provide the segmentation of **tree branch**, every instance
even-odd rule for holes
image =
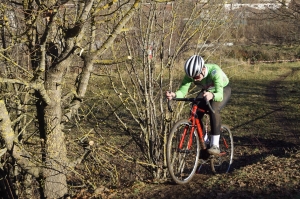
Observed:
[[[0,76],[0,83],[3,82],[5,82],[15,84],[21,84],[36,90],[41,94],[42,98],[45,102],[46,104],[50,104],[51,102],[51,100],[45,89],[43,82],[44,81],[38,81],[32,82],[30,83],[20,79],[16,79],[2,78]]]
[[[90,75],[93,70],[93,60],[98,56],[103,54],[109,48],[110,48],[113,43],[115,39],[122,31],[125,25],[132,16],[140,4],[141,0],[136,0],[135,2],[130,9],[119,22],[111,34],[103,44],[100,49],[93,53],[89,51],[85,52],[82,53],[82,56],[85,62],[85,68],[84,68],[80,78],[77,91],[77,95],[78,97],[73,100],[70,106],[70,110],[64,116],[62,121],[66,121],[70,120],[70,119],[74,113],[76,113],[81,103],[79,99],[83,98],[85,95],[90,77]],[[78,36],[79,41],[80,40],[80,36]]]
[[[40,168],[38,164],[32,161],[33,159],[29,153],[23,148],[20,146],[12,128],[11,125],[12,124],[7,110],[5,105],[4,100],[0,100],[0,135],[5,142],[6,147],[8,151],[15,159],[18,164],[22,168],[32,175],[36,177],[39,177],[41,172]]]
[[[81,143],[85,145],[84,148],[84,152],[81,156],[71,163],[70,162],[69,167],[73,168],[77,167],[75,166],[82,163],[81,162],[90,154],[91,150],[91,148],[94,144],[94,142],[93,141],[89,141],[87,144],[87,142]]]
[[[124,16],[120,21],[115,28],[112,33],[103,44],[99,50],[98,50],[96,54],[99,55],[103,54],[112,44],[117,36],[118,35],[121,33],[124,27],[127,22],[132,16],[140,4],[140,1],[142,0],[136,0],[135,2],[130,9]]]
[[[1,58],[2,57],[9,62],[13,63],[12,64],[20,69],[29,75],[29,77],[33,77],[33,74],[31,73],[27,70],[15,62],[11,59],[5,56],[4,54],[0,53]]]
[[[95,60],[94,64],[95,62],[95,64],[104,65],[109,65],[116,64],[124,62],[128,60],[130,60],[133,58],[130,56],[126,56],[121,58],[120,58],[116,60]]]

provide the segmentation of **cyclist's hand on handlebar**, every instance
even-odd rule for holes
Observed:
[[[172,98],[176,97],[176,94],[175,93],[170,91],[166,91],[166,96],[168,100],[172,100]]]
[[[210,92],[205,92],[203,95],[204,98],[208,101],[212,100],[214,98],[214,94]]]

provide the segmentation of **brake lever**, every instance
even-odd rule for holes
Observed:
[[[209,100],[207,100],[206,96],[205,98],[206,104],[209,108],[212,113],[216,113],[215,112],[212,107],[210,103],[209,104]],[[205,94],[206,92],[207,91],[202,92]]]

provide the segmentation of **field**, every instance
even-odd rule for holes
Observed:
[[[197,174],[190,183],[183,185],[174,185],[171,180],[157,182],[149,178],[140,177],[146,173],[132,161],[123,161],[129,158],[109,144],[115,141],[114,145],[121,146],[125,149],[133,149],[132,154],[136,155],[139,149],[132,146],[132,139],[127,135],[122,133],[122,129],[117,126],[118,122],[111,113],[111,109],[105,105],[103,98],[99,95],[90,99],[98,108],[90,108],[97,110],[94,117],[89,120],[98,122],[92,125],[98,128],[96,136],[101,135],[104,139],[104,143],[98,143],[98,148],[92,153],[102,160],[95,163],[95,158],[88,161],[84,165],[94,165],[89,172],[83,167],[84,173],[88,173],[87,177],[91,182],[104,184],[105,188],[101,186],[93,190],[85,190],[81,193],[77,194],[77,198],[87,198],[82,195],[92,197],[92,193],[103,198],[164,199],[172,198],[176,199],[225,198],[273,198],[300,198],[300,131],[298,127],[300,112],[300,84],[300,62],[291,63],[263,64],[250,65],[243,63],[222,63],[222,68],[229,76],[232,89],[232,95],[228,104],[222,111],[223,123],[229,125],[233,133],[235,149],[234,154],[234,160],[231,171],[227,174],[221,175],[209,175]],[[94,82],[96,88],[108,88],[104,91],[109,93],[108,86]],[[113,159],[108,159],[103,155],[108,152]],[[103,168],[107,168],[110,174],[106,176]],[[106,165],[114,165],[113,168],[103,167]],[[105,164],[99,167],[98,163]]]
[[[250,65],[236,66],[224,68],[231,80],[232,92],[232,96],[229,103],[222,112],[223,122],[230,126],[234,136],[235,147],[234,160],[232,167],[232,171],[228,174],[220,175],[205,175],[197,174],[191,182],[185,185],[175,185],[170,181],[163,183],[155,183],[137,182],[130,187],[118,191],[113,194],[108,194],[107,197],[114,198],[176,198],[195,199],[202,198],[300,198],[300,131],[298,127],[298,123],[300,115],[300,87],[299,83],[300,77],[300,63],[279,63],[277,64]]]

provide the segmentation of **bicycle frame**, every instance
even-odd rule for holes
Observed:
[[[190,150],[192,144],[193,138],[192,134],[193,134],[195,130],[195,126],[197,126],[197,131],[199,138],[201,149],[206,149],[206,146],[204,142],[204,137],[202,128],[203,126],[201,124],[200,119],[196,117],[196,111],[199,110],[202,112],[204,112],[206,111],[202,109],[198,109],[198,106],[195,104],[194,104],[191,110],[191,114],[189,120],[191,121],[192,125],[192,127],[189,133],[190,133],[190,138],[187,149]],[[187,132],[187,130],[190,128],[187,126],[184,131],[179,144],[179,148],[181,151],[183,143],[183,142]]]
[[[189,119],[190,122],[191,120],[192,127],[189,133],[190,133],[190,139],[188,143],[187,150],[190,150],[192,145],[193,138],[192,133],[194,133],[195,127],[197,127],[197,133],[199,137],[200,146],[202,150],[205,150],[207,148],[205,142],[204,143],[203,127],[201,122],[200,121],[200,120],[196,115],[197,110],[203,113],[207,113],[207,111],[203,109],[198,108],[198,106],[197,104],[193,104],[193,107],[192,107]],[[182,150],[183,144],[184,139],[187,134],[187,130],[189,129],[189,126],[187,126],[184,131],[182,135],[181,139],[178,146],[179,150]],[[190,102],[194,101],[194,98],[174,98],[174,100],[183,101],[190,101]],[[206,101],[206,103],[209,109],[209,111],[214,113],[215,112],[208,101]],[[170,101],[168,101],[168,108],[170,112],[173,112],[172,107],[171,109]],[[226,140],[222,140],[227,149],[228,148],[228,144],[227,144]],[[223,156],[227,154],[222,152],[221,152],[219,156]]]
[[[190,150],[192,145],[193,137],[192,135],[195,129],[195,126],[197,126],[197,131],[199,138],[200,146],[202,150],[203,150],[207,149],[206,145],[204,141],[203,128],[202,123],[201,123],[199,118],[196,117],[196,112],[197,110],[203,113],[207,112],[206,111],[202,109],[198,108],[199,107],[195,104],[194,104],[191,110],[191,115],[190,113],[189,121],[191,121],[192,125],[192,127],[190,131],[190,139],[188,145],[187,150]],[[182,149],[183,142],[189,128],[188,126],[187,126],[184,131],[180,141],[179,148],[181,151]],[[226,140],[224,139],[222,140],[227,149],[229,147]],[[219,156],[223,156],[227,154],[225,152],[221,152],[219,155]]]

